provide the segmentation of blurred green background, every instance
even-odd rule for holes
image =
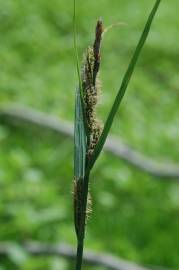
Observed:
[[[16,103],[31,107],[72,122],[74,117],[74,95],[77,82],[73,46],[73,32],[72,25],[73,1],[55,0],[0,0],[0,107]],[[162,181],[130,166],[130,165],[104,152],[100,157],[92,174],[90,187],[92,196],[93,212],[88,222],[85,247],[97,251],[104,251],[147,266],[156,267],[162,266],[168,269],[179,269],[178,251],[179,247],[179,183],[172,181]],[[14,241],[18,243],[25,240],[37,240],[41,242],[58,243],[64,242],[75,245],[76,241],[73,224],[72,180],[73,176],[73,141],[63,136],[58,136],[49,132],[28,128],[17,128],[0,124],[0,241]],[[179,18],[178,14],[179,2],[163,0],[125,98],[110,133],[119,137],[130,146],[158,161],[179,161],[178,139],[179,129],[178,105],[179,101],[179,45]],[[77,0],[77,11],[78,41],[80,57],[87,46],[91,44],[94,38],[95,21],[102,16],[105,26],[118,22],[126,22],[125,26],[115,27],[105,35],[102,48],[102,62],[101,69],[102,91],[98,112],[101,119],[105,119],[119,86],[123,75],[154,1],[142,0],[131,1],[127,0]],[[47,258],[34,258],[26,255],[16,247],[9,258],[0,257],[0,270],[33,270],[56,269],[69,270],[75,269],[65,260],[57,257]],[[84,269],[103,269],[93,267]]]

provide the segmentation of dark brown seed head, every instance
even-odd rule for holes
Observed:
[[[94,59],[93,76],[93,85],[95,86],[97,74],[99,70],[100,64],[100,50],[102,38],[103,30],[103,23],[101,19],[97,21],[96,29],[95,40],[93,46],[94,57],[95,61]]]

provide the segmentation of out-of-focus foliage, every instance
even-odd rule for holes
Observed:
[[[72,1],[52,0],[30,0],[0,0],[0,102],[1,106],[15,102],[33,107],[60,117],[60,118],[73,121],[74,113],[74,94],[77,80],[75,70],[72,36]],[[75,235],[73,226],[72,193],[73,147],[72,140],[32,128],[13,128],[0,125],[0,241],[10,240],[18,242],[30,239],[53,243],[64,242],[75,244]],[[86,246],[95,250],[106,251],[121,257],[147,265],[160,265],[179,270],[178,252],[179,234],[179,184],[161,181],[131,167],[108,154],[103,154],[97,163],[92,176],[91,189],[93,205],[93,212],[89,221],[86,240]],[[178,110],[179,96],[179,79],[178,75],[179,63],[178,37],[179,21],[178,12],[179,4],[177,0],[163,1],[160,8],[147,43],[128,91],[112,129],[112,133],[117,135],[130,145],[158,160],[179,160],[178,142],[179,126]],[[126,26],[116,27],[106,34],[103,42],[101,74],[103,88],[99,113],[104,120],[119,87],[120,81],[152,5],[151,1],[146,0],[140,1],[108,0],[88,1],[78,0],[77,14],[79,49],[81,54],[93,39],[94,26],[98,17],[102,16],[106,26],[119,21],[127,22]],[[14,246],[10,253],[10,260],[0,258],[0,269],[40,270],[73,269],[65,260],[54,258],[31,258],[21,250],[19,246]]]

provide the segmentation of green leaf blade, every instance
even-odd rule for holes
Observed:
[[[84,122],[83,116],[83,112],[79,88],[78,87],[76,91],[75,110],[75,116],[74,135],[74,175],[76,179],[80,179],[84,177],[85,173],[86,152],[86,136]]]
[[[124,96],[131,78],[137,63],[139,56],[147,38],[150,31],[151,25],[152,23],[159,6],[161,0],[156,0],[156,1],[147,21],[140,39],[133,55],[126,72],[123,78],[121,86],[118,92],[110,112],[104,126],[103,131],[97,144],[94,150],[94,152],[90,162],[88,166],[88,170],[91,170],[93,166],[101,152],[106,140],[113,122],[115,116],[118,110],[122,100]]]

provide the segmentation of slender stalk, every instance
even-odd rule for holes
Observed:
[[[76,26],[76,0],[74,0],[73,7],[73,39],[74,47],[76,62],[77,73],[79,82],[80,91],[81,97],[82,95],[82,85],[80,73],[80,67],[79,58],[77,46],[77,39],[76,35],[77,37],[76,31],[77,33]]]
[[[82,214],[81,225],[79,234],[77,238],[77,245],[76,262],[76,270],[81,270],[82,268],[83,255],[84,243],[85,234],[86,216],[87,206],[88,194],[89,176],[89,174],[86,174],[84,178],[84,193],[82,204]]]
[[[76,270],[81,270],[83,258],[83,254],[84,240],[81,244],[80,240],[77,245],[76,261]]]

